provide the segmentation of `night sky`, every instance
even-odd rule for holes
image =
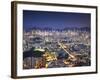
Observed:
[[[53,12],[49,11],[51,12],[43,11],[35,11],[27,10],[23,10],[23,26],[24,30],[26,30],[34,27],[45,28],[45,27],[55,29],[62,29],[68,27],[72,28],[77,27],[77,28],[86,27],[90,27],[91,21],[90,23],[91,19],[91,15],[87,13],[76,13],[62,12]]]

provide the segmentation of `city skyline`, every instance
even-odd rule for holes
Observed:
[[[33,69],[48,68],[52,68],[69,67],[90,66],[91,64],[91,41],[90,22],[91,24],[90,14],[84,13],[76,13],[60,12],[56,12],[38,11],[30,11],[24,10],[23,13],[23,31],[24,29],[23,38],[23,69]]]

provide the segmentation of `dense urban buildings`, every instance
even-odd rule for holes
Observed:
[[[57,30],[49,30],[47,29],[43,30],[37,29],[33,29],[29,31],[28,32],[24,31],[23,36],[23,61],[24,59],[23,67],[24,69],[37,68],[49,68],[62,67],[66,67],[89,66],[91,65],[91,58],[90,54],[91,48],[91,38],[90,31],[86,29],[83,30],[79,29]]]

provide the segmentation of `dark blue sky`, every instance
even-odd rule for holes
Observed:
[[[91,15],[86,13],[76,13],[62,12],[53,12],[41,11],[37,11],[23,10],[23,28],[26,30],[33,27],[45,28],[46,27],[56,29],[61,29],[67,27],[73,28],[76,27],[80,28],[81,27],[90,27],[91,21],[90,23],[91,19]]]

